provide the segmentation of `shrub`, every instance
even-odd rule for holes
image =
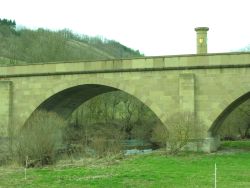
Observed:
[[[158,125],[154,128],[152,138],[153,141],[159,142],[166,147],[166,151],[171,154],[175,154],[179,152],[191,139],[198,139],[203,138],[203,137],[205,133],[205,128],[201,123],[199,120],[195,119],[195,118],[194,114],[187,112],[180,112],[173,115],[166,120],[165,125],[167,126],[159,125]]]
[[[17,151],[18,153],[19,162],[24,163],[27,156],[28,156],[30,166],[41,166],[51,164],[55,161],[56,157],[56,151],[61,147],[62,139],[62,128],[66,126],[66,121],[65,121],[55,113],[44,111],[38,111],[33,114],[22,129],[18,137]]]
[[[104,156],[116,154],[121,152],[122,150],[122,145],[121,140],[111,139],[106,138],[102,136],[97,136],[93,138],[92,137],[90,147],[95,151],[95,155],[98,157],[104,157]]]
[[[9,142],[8,138],[1,138],[0,141],[0,165],[4,165],[8,163],[8,161],[9,163],[12,157],[11,152],[9,146]]]

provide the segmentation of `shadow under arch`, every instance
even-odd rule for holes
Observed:
[[[210,129],[209,128],[209,132],[210,132],[212,136],[216,136],[218,131],[220,127],[224,121],[228,116],[231,112],[243,103],[249,99],[250,99],[250,91],[246,93],[235,100],[224,110],[220,114],[213,123]]]
[[[116,91],[121,91],[135,98],[148,107],[161,123],[162,123],[160,119],[153,110],[149,107],[143,102],[132,94],[129,93],[120,89],[109,86],[97,84],[82,84],[84,85],[79,85],[65,89],[51,96],[41,103],[32,113],[26,121],[24,125],[25,125],[30,118],[36,111],[43,110],[50,112],[54,112],[61,116],[62,118],[67,119],[71,115],[73,111],[79,107],[80,105],[89,100],[92,98],[105,93]]]

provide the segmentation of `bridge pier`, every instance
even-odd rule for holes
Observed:
[[[180,112],[187,112],[193,114],[194,118],[196,118],[197,114],[196,115],[195,100],[195,74],[191,73],[185,73],[179,75],[179,106]],[[209,132],[206,137],[202,139],[191,139],[190,141],[185,148],[185,150],[193,151],[197,151],[210,152],[216,151],[220,144],[220,138],[218,137],[213,137]]]
[[[216,151],[220,145],[220,138],[218,137],[207,136],[206,138],[200,139],[191,139],[188,143],[184,148],[184,150],[191,151],[199,152],[203,152],[208,153]]]
[[[180,111],[182,112],[186,112],[191,113],[195,115],[195,75],[191,73],[187,73],[185,74],[180,74],[179,77],[179,103]]]
[[[5,138],[9,136],[11,129],[12,108],[12,82],[10,81],[0,81],[0,121],[0,138]]]
[[[203,140],[202,144],[200,148],[197,148],[197,151],[200,151],[198,150],[205,152],[213,152],[217,150],[220,145],[220,138],[219,136],[213,137],[214,136],[209,136],[204,139]]]

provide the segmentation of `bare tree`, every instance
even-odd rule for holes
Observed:
[[[193,139],[199,139],[204,137],[205,132],[205,128],[201,123],[201,122],[196,119],[195,118],[193,113],[185,112],[181,112],[174,114],[167,119],[165,123],[166,127],[157,125],[154,129],[152,139],[162,143],[163,144],[165,144],[166,149],[167,153],[174,154],[175,154],[182,150],[185,145],[187,145],[187,143]]]
[[[56,154],[57,150],[61,147],[62,141],[62,129],[66,126],[66,122],[60,117],[54,113],[43,111],[39,111],[34,113],[20,132],[18,138],[17,149],[19,160],[22,164],[25,160],[26,156],[28,156],[31,162],[31,166],[51,164],[55,161]]]
[[[239,132],[241,136],[241,138],[250,138],[250,100],[248,100],[244,103],[245,104],[241,106],[240,105],[239,110],[242,116],[245,116],[246,120],[245,126],[243,127],[239,127]]]
[[[218,134],[222,137],[221,138],[229,140],[241,139],[245,139],[250,137],[250,101],[249,99],[243,103],[238,107],[233,110],[226,118],[224,122],[223,122],[218,130]]]

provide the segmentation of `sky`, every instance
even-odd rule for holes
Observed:
[[[250,0],[0,0],[0,18],[5,18],[15,20],[17,25],[26,27],[31,29],[44,28],[54,30],[58,30],[67,28],[78,34],[84,34],[92,36],[101,36],[111,40],[115,40],[126,46],[139,51],[143,53],[147,56],[154,56],[184,54],[196,54],[196,34],[194,30],[195,27],[209,27],[208,36],[208,53],[225,52],[231,52],[242,48],[250,44]]]

